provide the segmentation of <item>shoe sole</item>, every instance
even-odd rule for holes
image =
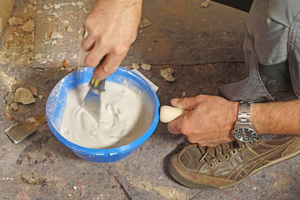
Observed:
[[[223,189],[231,187],[240,183],[246,180],[252,175],[258,171],[262,169],[281,162],[289,159],[299,154],[300,152],[300,150],[299,150],[292,154],[291,154],[288,156],[281,158],[269,163],[268,164],[257,169],[252,172],[243,179],[235,183],[228,185],[220,187],[219,187],[208,185],[197,183],[190,181],[185,178],[177,171],[172,162],[174,155],[169,162],[168,166],[169,172],[174,179],[181,184],[191,188],[198,189]]]

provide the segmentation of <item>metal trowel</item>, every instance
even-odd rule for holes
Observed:
[[[9,138],[16,144],[17,144],[34,132],[39,128],[45,123],[46,123],[46,118],[45,114],[40,114],[40,115],[33,117],[29,118],[23,122],[17,124],[12,126],[4,131]]]
[[[98,122],[100,121],[101,109],[101,93],[105,91],[105,79],[101,80],[98,80],[93,77],[89,83],[89,86],[90,88],[87,94],[84,99],[83,104],[83,108]],[[98,65],[95,68],[95,70],[99,68],[103,63],[106,57],[105,55],[100,61]]]

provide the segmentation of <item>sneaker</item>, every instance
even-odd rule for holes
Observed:
[[[179,152],[172,157],[169,163],[169,171],[173,178],[180,183],[191,188],[204,189],[221,189],[233,186],[243,181],[254,173],[262,169],[295,156],[300,153],[300,137],[296,136],[280,135],[266,135],[259,138],[254,142],[248,143],[244,143],[236,140],[232,142],[219,145],[215,147],[204,147],[197,144],[188,144]]]

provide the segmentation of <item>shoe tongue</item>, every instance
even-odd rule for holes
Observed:
[[[209,155],[213,158],[215,157],[215,154],[219,152],[220,151],[221,151],[221,147],[218,146],[214,148],[212,147],[208,147],[207,150],[206,150]],[[217,150],[218,152],[216,152]]]

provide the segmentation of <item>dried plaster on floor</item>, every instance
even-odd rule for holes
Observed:
[[[187,194],[178,191],[174,188],[173,188],[162,186],[155,186],[150,183],[150,182],[143,180],[142,176],[136,176],[128,182],[133,185],[133,186],[152,193],[155,192],[159,193],[161,196],[167,199],[185,199],[187,198]],[[123,176],[128,177],[132,176],[130,175],[132,174],[127,174],[126,176],[126,171],[123,171]],[[162,179],[162,177],[159,177],[159,179]]]

